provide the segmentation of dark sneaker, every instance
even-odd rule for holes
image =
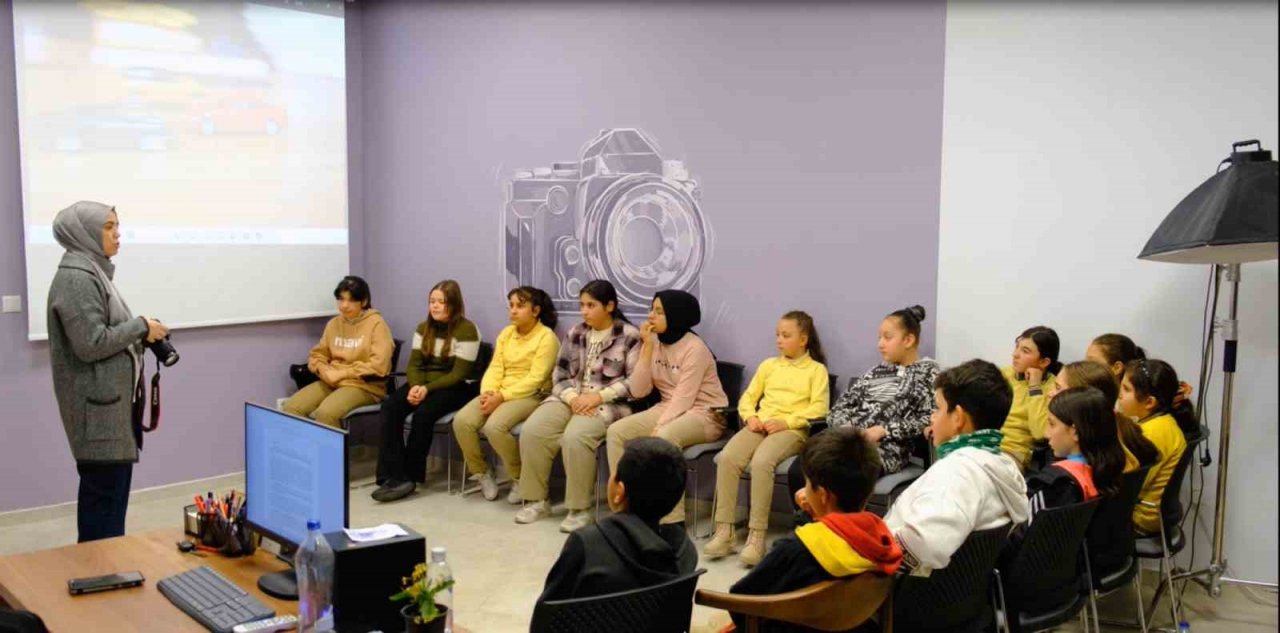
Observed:
[[[388,502],[398,500],[403,498],[414,492],[416,488],[416,483],[409,481],[390,481],[385,484],[373,492],[371,496],[375,500],[381,502]]]

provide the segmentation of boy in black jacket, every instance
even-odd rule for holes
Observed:
[[[697,564],[697,552],[680,524],[658,525],[658,521],[672,511],[683,495],[685,487],[686,463],[680,450],[665,440],[649,437],[629,441],[614,473],[608,483],[608,502],[613,514],[596,523],[570,533],[559,557],[549,573],[539,602],[600,595],[651,586],[692,573]]]

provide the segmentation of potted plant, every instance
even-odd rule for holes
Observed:
[[[443,633],[444,629],[446,606],[436,604],[435,597],[437,593],[450,589],[454,583],[452,579],[433,582],[427,575],[428,566],[424,563],[420,563],[415,566],[411,577],[403,578],[403,589],[389,598],[393,601],[410,601],[407,605],[400,610],[405,619],[406,633]]]

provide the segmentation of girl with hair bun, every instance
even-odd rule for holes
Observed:
[[[935,360],[920,355],[921,323],[927,318],[923,306],[915,305],[892,312],[882,320],[879,330],[878,349],[883,361],[861,376],[854,379],[832,408],[827,420],[830,428],[851,427],[863,430],[864,436],[877,444],[883,475],[899,472],[908,462],[915,440],[920,437],[928,426],[934,408],[933,383],[940,369]],[[805,480],[798,459],[788,472],[789,484],[797,509],[804,507],[797,495],[804,488]]]

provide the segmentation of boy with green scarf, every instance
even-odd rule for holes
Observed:
[[[929,575],[933,569],[945,568],[953,555],[972,532],[1025,522],[1029,513],[1025,482],[1018,464],[1000,449],[1002,434],[1000,429],[1009,413],[1013,397],[1010,387],[995,364],[975,359],[940,373],[934,383],[935,410],[931,418],[929,432],[938,457],[936,462],[897,498],[884,520],[904,551],[903,567],[912,575]]]

